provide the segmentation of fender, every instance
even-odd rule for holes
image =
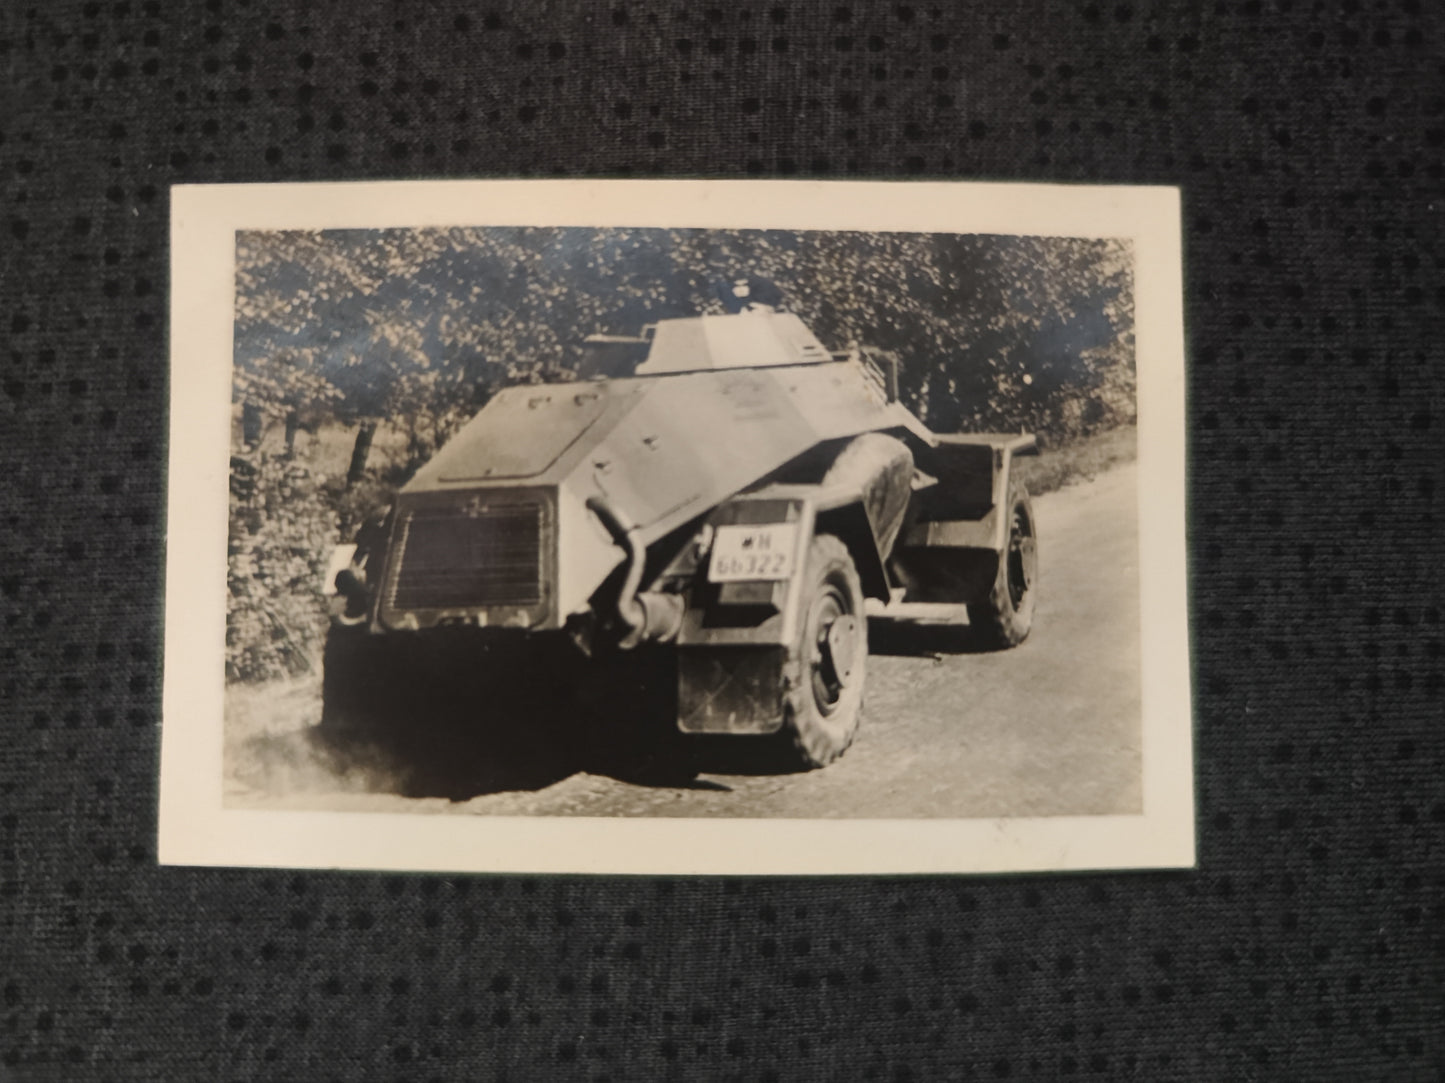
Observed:
[[[778,524],[790,527],[792,575],[783,580],[711,583],[707,575],[707,553],[697,566],[678,633],[678,725],[685,733],[775,733],[784,723],[784,695],[789,649],[802,619],[804,564],[815,533],[836,533],[851,550],[862,581],[887,596],[887,575],[860,491],[856,486],[779,485],[736,496],[713,511],[703,529],[704,538],[715,538],[719,527]]]
[[[920,465],[937,481],[915,493],[909,512],[909,522],[889,559],[889,571],[905,587],[904,601],[967,605],[986,597],[997,575],[1000,557],[1008,545],[1009,515],[1007,510],[1014,456],[1038,454],[1034,436],[1027,434],[959,434],[938,436],[938,444],[920,454]]]
[[[901,540],[902,547],[981,549],[999,553],[1006,543],[1007,522],[998,510],[1006,503],[1014,456],[1038,455],[1036,440],[1032,434],[954,434],[937,436],[938,443],[920,465],[939,481],[916,495],[911,524]]]
[[[709,583],[705,566],[700,566],[688,594],[687,605],[676,640],[680,647],[709,646],[780,645],[791,643],[798,616],[800,588],[796,585],[814,533],[835,533],[848,545],[867,595],[888,598],[889,579],[863,503],[863,495],[856,487],[780,484],[741,494],[724,503],[706,518],[705,533],[712,537],[720,526],[779,524],[793,526],[790,540],[792,573],[788,579],[724,583]]]

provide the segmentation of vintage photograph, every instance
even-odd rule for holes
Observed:
[[[1176,191],[894,184],[482,182],[176,190],[171,591],[204,583],[224,612],[168,603],[168,652],[161,832],[163,861],[408,868],[743,872],[943,871],[1192,864],[1192,798],[1183,541],[1182,374]],[[428,221],[401,197],[432,188]],[[204,509],[214,552],[185,523]]]

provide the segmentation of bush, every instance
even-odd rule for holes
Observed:
[[[326,607],[319,589],[338,530],[333,501],[308,467],[291,457],[257,453],[233,457],[229,531],[226,675],[229,681],[261,681],[296,675],[316,669],[327,622]]]

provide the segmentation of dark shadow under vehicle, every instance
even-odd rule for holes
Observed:
[[[362,633],[328,644],[324,714],[314,739],[336,767],[383,767],[402,796],[465,799],[496,792],[539,790],[584,770],[640,784],[695,785],[685,739],[674,727],[676,674],[672,658],[665,651],[632,651],[607,667],[593,665],[563,638],[538,636],[525,642],[472,629],[437,629],[406,636],[371,637]]]

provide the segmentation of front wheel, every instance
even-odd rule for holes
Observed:
[[[1005,547],[999,558],[997,572],[988,596],[982,601],[968,604],[968,615],[982,645],[996,649],[1014,647],[1029,635],[1035,610],[1038,573],[1038,559],[1034,515],[1031,500],[1025,487],[1016,481],[1010,484],[1007,504],[1009,525]]]
[[[858,574],[844,542],[831,535],[819,534],[812,539],[808,552],[797,632],[789,654],[785,708],[785,733],[797,765],[806,769],[824,766],[836,759],[851,745],[859,726],[867,657],[867,632],[863,596]]]

